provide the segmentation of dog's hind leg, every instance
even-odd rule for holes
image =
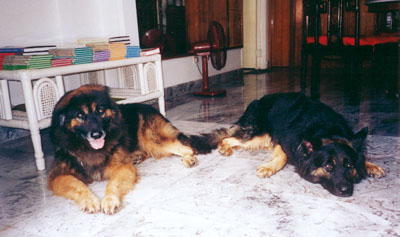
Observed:
[[[271,137],[267,134],[259,136],[252,137],[251,139],[249,139],[241,138],[239,134],[239,136],[234,136],[223,139],[218,146],[218,150],[222,155],[226,156],[230,156],[233,152],[233,148],[240,148],[250,150],[266,149],[267,150],[271,149],[272,146]]]
[[[272,152],[270,156],[271,160],[267,163],[260,166],[257,170],[257,174],[260,178],[264,178],[269,177],[273,175],[277,172],[284,167],[287,161],[287,157],[281,146],[278,144],[273,147],[273,148]]]
[[[375,178],[380,178],[385,176],[385,171],[380,167],[374,163],[366,161],[365,163],[365,167],[368,175]]]
[[[95,213],[100,211],[100,202],[98,198],[93,194],[86,184],[81,181],[75,177],[71,175],[60,175],[49,181],[49,189],[53,191],[55,195],[62,196],[69,199],[76,201],[82,211],[90,213]]]
[[[182,161],[185,167],[189,168],[197,164],[197,159],[194,154],[194,150],[189,146],[183,144],[178,138],[182,133],[175,127],[171,123],[166,120],[160,115],[153,115],[152,120],[150,121],[144,121],[142,117],[139,126],[138,138],[141,149],[155,158],[159,158],[166,157],[172,155],[182,156]]]
[[[194,152],[192,148],[188,146],[184,145],[177,139],[174,142],[163,144],[162,148],[164,152],[179,156],[182,158],[182,161],[185,167],[189,168],[195,166],[198,162],[197,158],[194,154]]]

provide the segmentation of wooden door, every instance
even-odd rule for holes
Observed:
[[[270,66],[275,67],[282,67],[289,66],[290,38],[290,20],[291,4],[292,0],[270,0],[269,11],[269,58]]]

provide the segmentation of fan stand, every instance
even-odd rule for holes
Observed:
[[[203,87],[201,91],[199,91],[193,92],[194,95],[199,96],[209,97],[220,96],[225,96],[226,94],[226,90],[223,89],[219,90],[210,91],[209,87],[208,76],[208,59],[210,55],[210,52],[202,52],[200,53],[196,53],[196,55],[201,56],[202,60],[202,71]]]

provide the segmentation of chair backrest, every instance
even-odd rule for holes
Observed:
[[[344,11],[355,11],[354,27],[355,47],[359,46],[360,23],[359,0],[303,0],[303,43],[310,43],[310,40],[306,39],[312,37],[314,38],[313,42],[317,45],[318,43],[329,46],[336,47],[343,46],[344,18]],[[326,21],[322,21],[324,26],[326,23],[326,31],[321,29],[321,16],[322,14],[326,15]]]
[[[327,43],[328,45],[337,46],[342,46],[343,44],[342,37],[343,39],[343,17],[344,13],[343,4],[343,0],[328,0],[327,17]]]

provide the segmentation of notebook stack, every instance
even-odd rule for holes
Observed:
[[[75,57],[74,54],[74,48],[62,48],[56,47],[58,48],[49,50],[49,53],[54,56],[52,62],[52,66],[64,66],[61,64],[72,65],[73,63],[73,61]]]
[[[3,70],[3,64],[6,56],[15,55],[15,53],[0,53],[0,70]]]
[[[126,48],[126,58],[139,57],[140,57],[140,54],[141,50],[139,46],[127,45]]]
[[[160,54],[160,48],[156,47],[158,48],[153,48],[141,49],[140,56],[148,56],[158,54]]]
[[[97,62],[108,61],[110,58],[110,50],[107,50],[103,51],[95,51],[93,54],[93,62]]]
[[[48,55],[50,49],[55,49],[56,47],[56,45],[43,45],[41,46],[34,46],[24,47],[22,55]]]
[[[113,37],[109,38],[109,43],[124,43],[126,45],[130,45],[130,36],[115,36],[117,37]]]
[[[0,47],[0,53],[13,53],[17,55],[22,55],[23,51],[24,53],[24,48],[22,47]]]
[[[110,60],[116,60],[125,59],[126,57],[126,47],[124,43],[110,43]]]
[[[77,40],[77,44],[85,45],[88,46],[88,44],[104,44],[109,42],[109,39],[107,38],[81,38]]]
[[[71,58],[72,60],[72,64],[78,64],[91,63],[93,60],[93,52],[91,47],[77,47],[73,48],[58,48],[53,50],[49,50],[49,51],[53,56],[54,54],[54,59],[64,59],[66,63],[68,61],[70,61],[65,59],[66,58]]]
[[[34,55],[30,56],[28,67],[30,69],[37,69],[50,68],[51,66],[51,60],[53,57],[53,55],[48,54],[46,55]]]
[[[14,55],[8,55],[10,56],[5,56],[3,63],[3,70],[12,70],[27,69],[29,65],[29,61],[31,57],[32,56]]]
[[[93,62],[93,52],[91,47],[84,47],[80,48],[75,48],[74,51],[75,58],[73,64],[82,64],[89,63]]]
[[[69,57],[54,57],[51,61],[51,66],[54,67],[64,66],[68,66],[73,64],[73,59]]]
[[[74,48],[60,48],[58,47],[55,49],[48,50],[50,51],[48,52],[56,58],[60,58],[60,57],[64,58],[68,57],[69,58],[74,58],[75,56],[74,52]]]
[[[92,48],[93,52],[93,62],[109,61],[110,55],[109,43],[105,43],[103,42],[101,43],[89,43],[85,45],[88,46]]]

